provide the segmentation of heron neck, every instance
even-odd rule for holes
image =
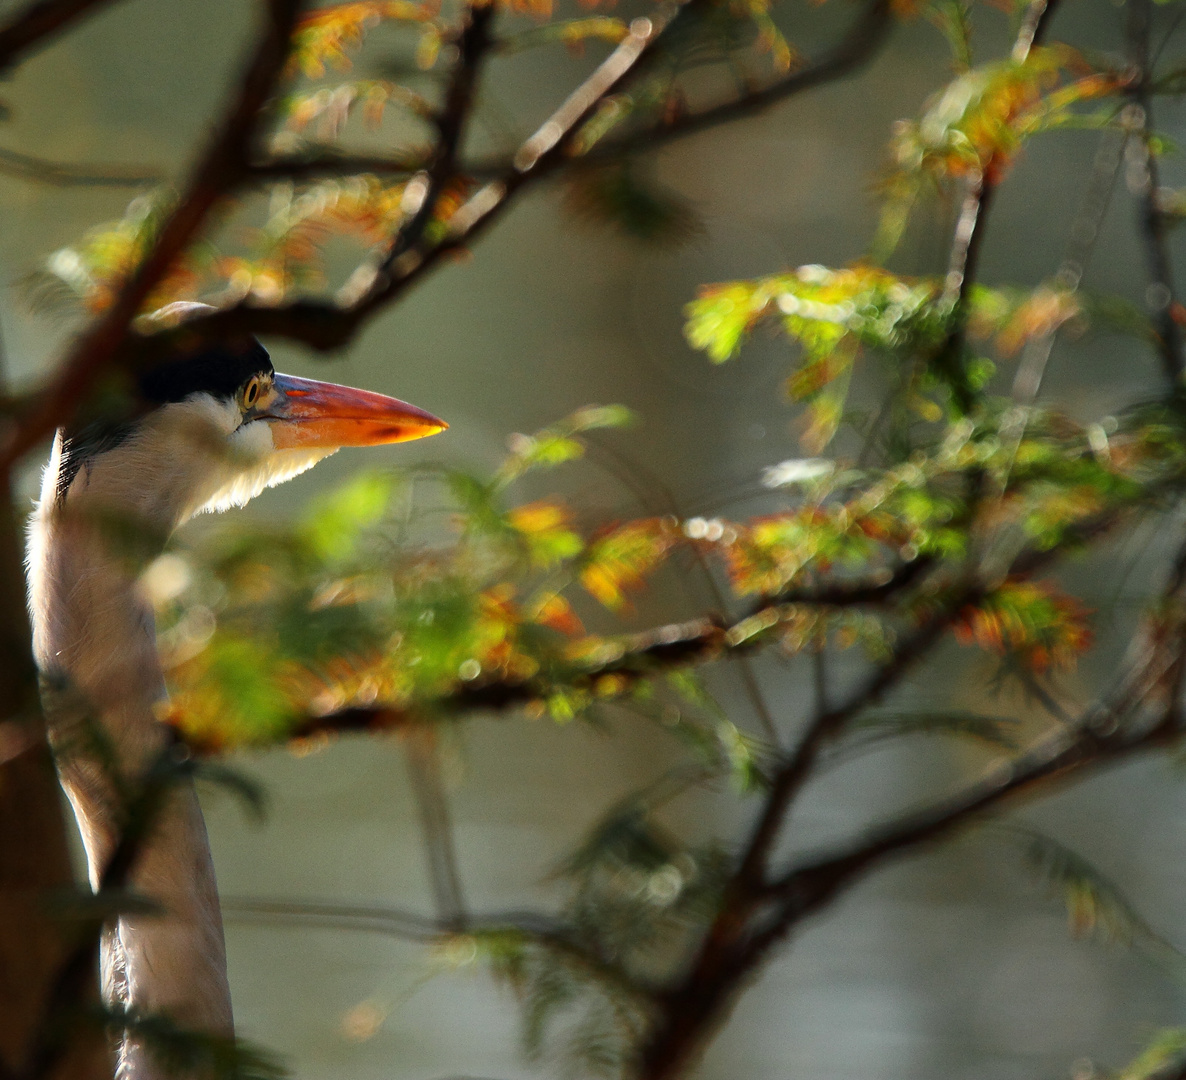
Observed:
[[[94,469],[88,485],[76,478],[64,500],[56,497],[60,445],[56,447],[30,527],[28,565],[35,657],[45,679],[47,724],[58,755],[62,783],[73,805],[86,851],[91,884],[96,886],[118,838],[120,813],[109,765],[87,751],[97,730],[113,752],[115,768],[131,783],[167,742],[168,733],[156,718],[165,693],[152,612],[137,583],[136,567],[158,552],[175,523],[177,508],[169,499],[117,501],[117,488]],[[105,945],[104,978],[106,994],[117,1003],[143,1013],[165,1013],[184,1026],[222,1035],[232,1031],[221,921],[212,863],[203,819],[190,783],[178,787],[139,854],[130,886],[162,905],[166,915],[120,919]],[[146,1048],[128,1041],[121,1050],[120,1080],[161,1080]]]

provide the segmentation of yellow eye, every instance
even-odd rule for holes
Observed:
[[[260,397],[262,390],[262,380],[260,376],[253,376],[246,385],[242,393],[242,401],[245,408],[252,408],[256,404]]]

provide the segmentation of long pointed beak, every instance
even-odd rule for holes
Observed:
[[[435,434],[449,427],[444,421],[408,403],[376,393],[325,382],[276,373],[273,382],[274,399],[266,404],[264,418],[271,422],[273,441],[275,448],[368,446],[408,441]]]

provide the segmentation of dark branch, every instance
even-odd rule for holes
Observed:
[[[487,3],[469,9],[457,43],[458,58],[441,113],[437,119],[438,138],[433,155],[423,178],[413,181],[405,190],[404,201],[419,199],[419,204],[401,227],[378,269],[376,280],[382,283],[405,256],[412,255],[409,266],[415,266],[422,257],[415,252],[435,214],[440,198],[449,184],[457,178],[458,157],[470,118],[479,73],[492,44],[491,32],[496,11],[496,4]]]
[[[783,898],[784,904],[773,924],[754,939],[752,945],[764,948],[764,935],[779,936],[793,923],[816,910],[867,871],[891,857],[939,839],[978,816],[1024,794],[1040,784],[1091,767],[1116,763],[1131,755],[1174,744],[1182,738],[1179,696],[1186,620],[1179,606],[1186,581],[1186,544],[1179,550],[1163,593],[1163,604],[1171,614],[1150,619],[1134,664],[1110,692],[1086,710],[1069,726],[1060,730],[1023,755],[996,766],[978,782],[956,794],[888,824],[852,844],[848,849],[801,865],[767,887],[768,895]],[[1159,713],[1152,719],[1140,715],[1154,698],[1159,702]]]
[[[323,152],[313,156],[276,157],[254,162],[248,168],[248,179],[260,182],[297,181],[367,174],[391,178],[405,179],[426,168],[431,160],[428,154],[410,154],[406,156],[377,156],[343,155],[331,152]]]
[[[666,672],[735,655],[745,655],[767,644],[799,607],[837,608],[884,605],[909,592],[935,564],[926,557],[907,563],[888,576],[796,586],[764,599],[732,624],[711,617],[670,624],[622,638],[607,640],[601,654],[583,665],[554,669],[528,679],[489,679],[457,684],[452,690],[428,702],[350,707],[301,719],[288,730],[292,740],[326,739],[337,735],[401,730],[423,722],[425,717],[450,718],[481,712],[499,712],[541,704],[558,689],[593,693],[616,682],[618,694]],[[784,813],[823,749],[856,714],[894,686],[910,667],[938,642],[960,611],[980,598],[984,590],[972,583],[938,596],[933,617],[900,644],[893,657],[843,703],[817,717],[775,778],[770,800],[782,803]],[[1022,578],[1044,570],[1068,548],[1095,542],[1126,520],[1132,506],[1124,505],[1102,512],[1065,532],[1063,543],[1053,548],[1021,550],[1012,561],[1011,575]],[[763,849],[747,862],[747,876],[754,872],[778,831],[774,815],[751,840]],[[218,756],[223,746],[189,741],[194,753]]]
[[[637,151],[649,151],[671,141],[696,134],[720,125],[755,116],[798,94],[841,79],[857,71],[873,58],[888,38],[893,19],[891,0],[870,0],[838,46],[824,57],[790,74],[768,86],[698,111],[676,115],[652,125],[598,145],[582,157],[582,161],[595,161]]]
[[[484,934],[511,931],[579,966],[599,979],[637,998],[647,999],[655,990],[626,974],[622,969],[592,952],[573,936],[571,927],[551,916],[529,911],[512,911],[465,917],[461,923],[448,919],[432,919],[414,913],[391,908],[232,897],[221,901],[224,915],[251,920],[279,920],[283,922],[308,923],[323,927],[379,933],[422,943],[430,943],[461,934]]]
[[[429,167],[423,201],[378,266],[362,268],[336,301],[298,301],[270,308],[247,301],[188,323],[184,332],[220,338],[247,332],[296,340],[323,351],[343,347],[374,313],[391,303],[458,250],[469,246],[506,211],[521,191],[573,161],[571,150],[576,135],[603,102],[640,73],[675,20],[693,18],[698,0],[690,0],[681,8],[669,7],[650,19],[636,19],[617,48],[519,150],[498,178],[483,185],[450,219],[444,238],[425,244],[423,232],[443,185],[464,171],[457,160],[481,59],[489,45],[489,6],[476,9],[461,39],[459,67],[438,124],[441,138]],[[149,364],[176,339],[167,331],[147,338],[131,334],[131,323],[153,290],[192,240],[213,206],[241,185],[277,176],[319,175],[326,161],[251,164],[249,152],[257,118],[284,60],[282,55],[294,15],[292,0],[272,0],[272,32],[262,41],[248,77],[217,138],[143,264],[121,292],[116,304],[76,342],[50,388],[36,399],[0,448],[0,465],[10,464],[68,417],[100,373],[118,362],[131,369]],[[873,0],[839,47],[822,61],[742,98],[632,134],[614,148],[614,153],[657,143],[756,112],[791,96],[848,74],[873,55],[885,37],[891,21],[889,0]],[[343,159],[342,171],[355,172],[355,159]]]
[[[730,655],[743,655],[767,643],[786,619],[801,607],[846,607],[883,604],[910,588],[930,561],[920,558],[886,579],[844,582],[789,589],[769,598],[732,624],[706,618],[666,625],[619,639],[608,640],[598,656],[589,663],[525,679],[496,679],[459,684],[447,694],[417,705],[379,705],[347,708],[299,721],[289,731],[289,738],[297,740],[324,738],[332,735],[396,730],[413,727],[428,717],[455,717],[477,712],[500,712],[543,702],[558,689],[595,692],[599,685],[616,684],[618,692],[672,670]],[[206,746],[191,742],[191,749],[201,754],[218,754],[222,748],[217,745]]]
[[[56,187],[142,187],[162,182],[163,177],[160,173],[145,169],[130,167],[73,164],[54,162],[0,147],[0,174]]]
[[[69,28],[72,24],[109,4],[112,0],[33,0],[0,26],[0,72],[6,71],[25,58],[27,54]]]
[[[982,594],[982,588],[971,584],[952,591],[933,617],[900,643],[888,661],[879,667],[841,704],[818,714],[783,767],[777,773],[761,815],[748,843],[738,873],[738,879],[743,888],[760,887],[765,865],[779,834],[787,812],[798,793],[811,775],[820,755],[829,742],[842,732],[857,714],[880,700],[939,642],[964,606],[975,603]]]
[[[266,21],[237,94],[209,148],[194,171],[185,193],[162,227],[152,247],[130,280],[122,287],[112,307],[75,341],[49,391],[35,400],[32,410],[0,449],[0,459],[8,465],[71,413],[79,401],[89,392],[100,373],[113,365],[125,346],[133,319],[139,314],[148,299],[198,233],[211,210],[243,179],[261,114],[287,59],[289,40],[301,5],[300,0],[267,0]]]
[[[1182,545],[1163,594],[1162,614],[1151,619],[1131,665],[1110,692],[1080,716],[1073,727],[1063,728],[1028,752],[994,769],[988,776],[955,795],[884,826],[846,848],[801,865],[770,883],[744,871],[755,847],[773,842],[764,830],[771,815],[768,807],[714,922],[686,976],[663,997],[663,1017],[641,1051],[639,1075],[647,1080],[664,1080],[679,1075],[702,1043],[705,1035],[728,1009],[742,985],[804,918],[823,907],[873,867],[946,836],[970,820],[1059,777],[1181,740],[1177,696],[1182,676],[1183,635],[1186,623],[1181,603],[1186,572],[1186,545]],[[850,699],[849,704],[877,689],[884,677],[879,673]],[[904,646],[906,656],[896,653],[888,666],[896,670],[909,659],[911,647]],[[825,720],[821,716],[803,742],[810,747]],[[926,648],[926,639],[916,641],[912,649]],[[768,801],[781,798],[776,785]],[[1148,716],[1155,702],[1159,712]]]

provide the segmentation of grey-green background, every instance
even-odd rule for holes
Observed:
[[[245,512],[283,515],[365,464],[436,458],[486,468],[499,459],[509,433],[534,430],[586,403],[622,402],[641,414],[642,426],[612,438],[614,449],[645,470],[648,499],[683,513],[750,513],[767,504],[723,501],[754,486],[762,467],[799,454],[781,387],[791,355],[775,340],[758,339],[739,362],[715,369],[682,342],[681,311],[698,284],[816,262],[838,265],[861,255],[875,220],[873,189],[891,122],[916,112],[946,73],[944,50],[933,28],[910,23],[862,77],[800,97],[765,116],[667,148],[657,159],[657,175],[693,202],[706,228],[691,245],[657,252],[573,223],[550,190],[529,196],[476,249],[472,262],[448,266],[377,321],[331,366],[285,344],[273,345],[278,367],[397,394],[449,419],[450,432],[425,444],[340,455]],[[705,1079],[1030,1080],[1123,1060],[1152,1028],[1185,1020],[1179,975],[1120,948],[1069,939],[1060,907],[1029,885],[1005,845],[987,834],[907,861],[865,882],[798,936],[751,990],[700,1068]],[[473,966],[445,971],[440,958],[379,934],[230,921],[227,942],[240,1033],[283,1053],[300,1079],[559,1076],[558,1065],[527,1066],[518,1054],[515,1001]],[[0,91],[13,116],[0,130],[0,146],[61,160],[142,163],[179,177],[216,116],[253,19],[246,0],[134,0],[116,5],[26,64]],[[252,826],[223,798],[207,804],[217,869],[224,894],[389,906],[430,913],[430,891],[405,767],[396,741],[346,740],[313,757],[258,753],[236,763],[265,781],[273,801],[266,825]],[[448,772],[466,900],[478,912],[551,902],[557,893],[546,877],[562,853],[614,798],[658,774],[677,752],[668,738],[624,716],[607,732],[515,718],[475,719],[449,748]],[[1138,761],[1050,799],[1027,815],[1086,852],[1129,891],[1153,924],[1184,945],[1186,784],[1168,762]],[[10,376],[21,385],[45,372],[76,322],[31,314],[15,283],[53,250],[122,211],[126,192],[47,189],[0,175],[0,318]],[[1034,144],[1014,169],[996,207],[984,278],[1036,282],[1056,269],[1096,145],[1091,134],[1059,133]],[[878,812],[909,805],[987,763],[972,750],[913,742],[833,771],[796,813],[788,843],[800,849],[852,830]],[[1102,336],[1056,348],[1046,394],[1084,416],[1114,409],[1157,385],[1151,359],[1122,338]],[[491,67],[493,123],[476,136],[487,147],[536,123],[600,54],[579,58],[558,50]],[[1121,614],[1102,628],[1099,657],[1123,646],[1158,538],[1146,529],[1085,572]],[[1121,184],[1087,283],[1141,300],[1141,258],[1132,241],[1133,207]],[[594,461],[548,480],[588,518],[645,512],[637,496]],[[999,709],[971,695],[990,665],[951,648],[907,690],[917,699]],[[1124,11],[1096,0],[1066,0],[1054,33],[1091,48],[1117,49]],[[674,804],[668,821],[691,834],[736,835],[746,809],[725,794]],[[809,690],[804,667],[767,662],[757,668],[774,713],[785,729],[800,721]],[[786,25],[809,48],[853,13],[843,0],[821,11],[796,10]],[[702,583],[689,579],[647,602],[648,617],[687,615],[707,604]],[[943,264],[939,224],[910,242],[902,269],[932,272]],[[713,684],[743,727],[755,728],[735,672],[720,672]],[[984,11],[981,45],[999,50],[1007,43],[1004,18]],[[347,1032],[360,1004],[385,1020],[364,1040]],[[1099,664],[1062,680],[1068,701],[1082,696]],[[1183,136],[1177,112],[1164,108],[1162,126]]]

